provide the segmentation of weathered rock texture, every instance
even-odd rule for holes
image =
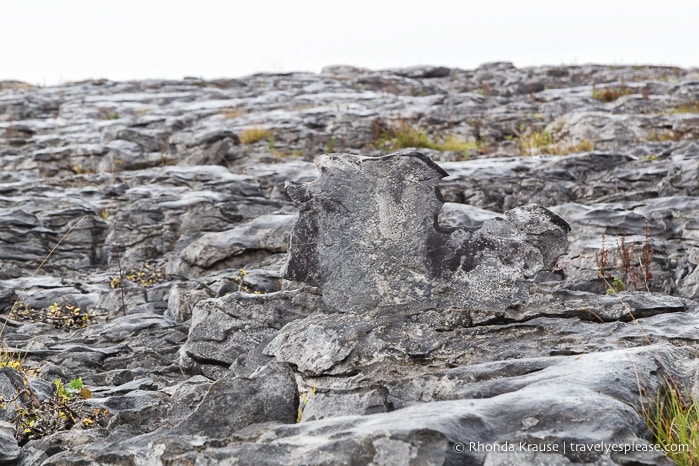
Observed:
[[[81,377],[93,394],[90,404],[111,411],[98,429],[75,428],[18,446],[6,421],[11,413],[0,413],[0,463],[23,465],[208,465],[373,464],[378,465],[669,464],[659,452],[571,451],[571,443],[649,445],[651,436],[640,413],[667,377],[699,395],[699,309],[699,71],[665,67],[583,66],[518,68],[506,63],[490,63],[473,70],[424,67],[375,71],[344,66],[327,68],[321,73],[260,74],[237,79],[127,82],[91,81],[42,88],[0,82],[0,313],[4,320],[15,299],[36,310],[64,302],[97,314],[86,329],[63,331],[48,323],[7,319],[1,338],[4,347],[22,353],[25,366],[40,369],[30,386],[40,400],[50,396],[54,380]],[[380,157],[399,149],[395,130],[405,124],[424,133],[419,151],[434,162],[430,183],[446,201],[440,211],[436,196],[426,198],[446,238],[454,227],[466,237],[502,224],[526,227],[496,234],[539,251],[529,271],[511,269],[534,279],[526,301],[460,308],[438,305],[372,306],[378,299],[357,286],[345,291],[368,306],[357,313],[329,305],[317,287],[282,287],[289,239],[300,208],[286,193],[285,182],[307,183],[319,177],[313,159],[330,152]],[[568,251],[552,266],[561,246],[560,230],[551,229],[548,214],[539,225],[529,203],[544,207],[570,223]],[[482,451],[466,448],[469,441],[527,443],[547,451]],[[0,370],[0,394],[9,395],[24,383],[10,369]],[[614,276],[624,283],[625,292],[606,295]],[[643,271],[636,266],[647,243],[652,253]],[[139,280],[145,263],[162,278]],[[623,240],[634,261],[625,266],[619,250]],[[593,98],[607,89],[619,90],[609,102]],[[599,256],[605,248],[610,259],[601,274]],[[251,128],[269,130],[258,140],[249,136]],[[62,240],[39,272],[33,274],[43,259]],[[297,405],[302,408],[300,424],[292,416]],[[451,137],[469,144],[444,144]],[[378,208],[368,199],[363,212]],[[345,294],[329,302],[348,302]],[[122,287],[111,287],[120,274]]]
[[[340,310],[368,310],[378,306],[405,305],[415,308],[506,308],[528,301],[529,282],[543,269],[551,267],[567,247],[568,223],[546,209],[535,205],[514,209],[473,229],[441,227],[437,220],[443,204],[438,188],[439,181],[448,174],[420,152],[406,152],[380,157],[367,157],[337,154],[321,156],[316,163],[321,174],[318,180],[303,184],[288,183],[287,189],[291,198],[299,208],[299,218],[293,229],[285,278],[320,286],[325,303]]]

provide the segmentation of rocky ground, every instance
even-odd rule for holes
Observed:
[[[668,378],[699,394],[696,356],[699,341],[699,70],[658,67],[569,66],[518,69],[505,62],[467,70],[427,67],[377,71],[333,66],[320,73],[261,74],[237,79],[127,82],[91,81],[39,88],[16,82],[0,82],[0,304],[3,349],[22,355],[27,380],[8,365],[0,370],[0,396],[11,400],[0,414],[0,463],[27,465],[92,464],[488,464],[670,464],[662,453],[646,451],[651,437],[641,413]],[[299,211],[285,190],[285,181],[307,182],[319,176],[312,160],[326,152],[379,155],[415,145],[449,175],[438,184],[445,202],[438,217],[442,227],[476,227],[516,207],[534,202],[553,211],[570,224],[568,252],[538,274],[527,303],[497,308],[373,309],[339,313],[315,288],[282,279],[290,233]],[[52,433],[45,419],[24,417],[23,435],[14,435],[17,415],[57,399],[54,382],[78,379],[92,392],[89,400],[65,390],[77,413],[73,428]],[[601,445],[637,445],[633,452],[590,448]],[[363,285],[351,292],[363,297]]]

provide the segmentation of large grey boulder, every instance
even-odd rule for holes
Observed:
[[[529,205],[506,212],[504,217],[487,220],[478,228],[448,228],[440,226],[437,221],[443,202],[438,190],[439,180],[448,174],[419,151],[405,151],[381,157],[365,157],[346,154],[331,154],[320,157],[317,164],[321,176],[317,180],[302,184],[290,182],[287,188],[289,195],[299,208],[299,218],[292,231],[285,277],[321,287],[324,301],[338,310],[366,310],[377,306],[408,305],[423,307],[491,308],[516,306],[528,301],[529,284],[539,271],[552,266],[567,247],[568,223],[543,207]]]

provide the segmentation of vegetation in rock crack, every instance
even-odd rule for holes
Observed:
[[[576,144],[570,144],[568,145],[557,143],[552,133],[548,129],[538,130],[528,128],[520,127],[517,139],[520,151],[520,155],[528,155],[528,156],[541,154],[558,155],[563,155],[572,153],[587,152],[594,150],[594,143],[586,139],[581,141]]]
[[[74,229],[78,227],[88,216],[86,215],[82,217],[71,226],[56,244],[47,254],[31,275],[31,277],[35,277],[38,274],[49,259],[55,252]],[[19,312],[26,288],[26,287],[19,292],[10,309],[8,315],[10,316]],[[7,324],[7,320],[5,320],[0,330],[0,338],[1,338]],[[0,352],[4,351],[0,343]]]
[[[596,276],[603,281],[607,287],[607,294],[614,294],[626,290],[641,290],[650,291],[650,283],[653,277],[652,271],[653,251],[650,240],[649,225],[646,221],[643,245],[638,252],[636,244],[627,242],[626,235],[622,235],[618,242],[615,255],[611,255],[612,251],[606,246],[606,236],[602,234],[602,244],[600,250],[595,253],[595,258],[597,266]],[[616,275],[611,274],[616,271]]]
[[[325,152],[327,153],[331,153],[334,152],[336,141],[336,136],[332,135],[328,143],[325,148]]]
[[[20,355],[10,351],[7,351],[0,342],[0,368],[7,367],[17,371],[23,370],[23,357]]]
[[[643,405],[643,414],[647,425],[653,436],[653,441],[662,448],[669,457],[681,466],[699,466],[699,404],[695,396],[686,390],[682,390],[677,384],[666,380],[664,385],[658,392],[655,399],[648,402],[647,406]]]
[[[419,128],[413,126],[405,121],[401,121],[397,124],[386,129],[380,130],[374,143],[375,147],[385,151],[408,148],[424,148],[441,151],[446,151],[461,152],[466,159],[470,151],[484,152],[485,147],[482,142],[473,142],[467,141],[455,135],[449,135],[439,140],[432,139],[427,132]]]
[[[18,389],[11,398],[0,397],[0,410],[7,410],[12,407],[15,414],[10,420],[15,429],[15,438],[21,446],[30,440],[40,438],[62,430],[68,430],[78,423],[84,428],[94,427],[109,415],[108,409],[95,407],[89,408],[85,406],[85,401],[91,397],[91,392],[83,383],[81,378],[72,379],[66,386],[61,379],[55,379],[53,394],[43,401],[38,399],[36,395],[30,387],[29,378],[38,376],[39,370],[25,367],[23,357],[6,350],[0,344],[0,368],[9,366],[21,379],[21,384],[24,388]]]
[[[234,281],[238,284],[238,292],[241,292],[257,294],[266,294],[261,291],[253,289],[251,284],[245,281],[247,276],[248,276],[248,272],[242,268],[238,270],[238,275],[234,277]]]
[[[90,323],[94,322],[95,318],[94,312],[84,311],[80,308],[72,304],[55,302],[47,307],[39,309],[34,309],[25,303],[15,307],[9,312],[9,318],[19,321],[48,323],[59,329],[69,330],[87,327]]]
[[[144,262],[143,266],[139,269],[133,269],[122,274],[123,278],[133,283],[143,287],[151,287],[161,282],[165,279],[165,273],[163,269],[158,269],[147,262]],[[110,283],[111,288],[116,289],[122,285],[122,279],[119,276],[111,278]]]
[[[619,86],[613,86],[601,88],[598,88],[593,85],[592,98],[604,102],[612,102],[623,96],[628,95],[632,93],[632,89],[627,86],[623,84]]]
[[[272,137],[272,133],[269,129],[259,128],[251,128],[242,131],[238,136],[241,143],[244,144],[253,144],[264,139],[268,139]]]
[[[241,110],[234,108],[227,108],[229,109],[224,109],[222,114],[225,119],[233,119],[242,116],[245,112]]]
[[[66,386],[59,378],[54,381],[53,395],[41,402],[31,393],[29,388],[20,391],[14,398],[7,400],[0,398],[0,406],[6,409],[8,404],[14,403],[17,412],[11,421],[16,428],[15,437],[19,444],[23,445],[30,440],[38,439],[62,430],[67,430],[78,424],[85,428],[94,427],[109,414],[107,409],[85,407],[85,401],[91,397],[91,392],[83,384],[82,379],[72,379]],[[24,407],[18,403],[20,399],[29,399],[28,407]],[[29,386],[25,376],[25,386]]]
[[[678,131],[672,130],[651,130],[648,134],[647,140],[651,142],[676,142],[682,140],[682,133]]]
[[[310,399],[314,397],[316,392],[316,387],[314,386],[311,390],[302,393],[299,398],[299,404],[296,422],[299,423],[302,421],[303,415],[303,411],[310,401]]]
[[[98,108],[97,112],[97,116],[99,119],[110,120],[116,120],[120,118],[120,114],[115,111],[107,108]]]
[[[668,113],[672,114],[693,113],[699,113],[699,100],[694,101],[686,103],[670,109]]]

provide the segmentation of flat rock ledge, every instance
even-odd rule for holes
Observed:
[[[380,306],[477,308],[481,309],[511,307],[528,301],[530,284],[537,273],[552,266],[558,257],[566,251],[569,225],[557,215],[538,205],[528,205],[511,210],[474,228],[441,227],[437,220],[444,203],[438,189],[439,180],[447,176],[445,171],[420,152],[406,151],[379,157],[369,157],[346,154],[330,154],[319,157],[317,165],[321,177],[303,184],[287,182],[287,191],[299,209],[299,218],[292,231],[284,278],[321,287],[324,303],[339,310],[367,310]]]

